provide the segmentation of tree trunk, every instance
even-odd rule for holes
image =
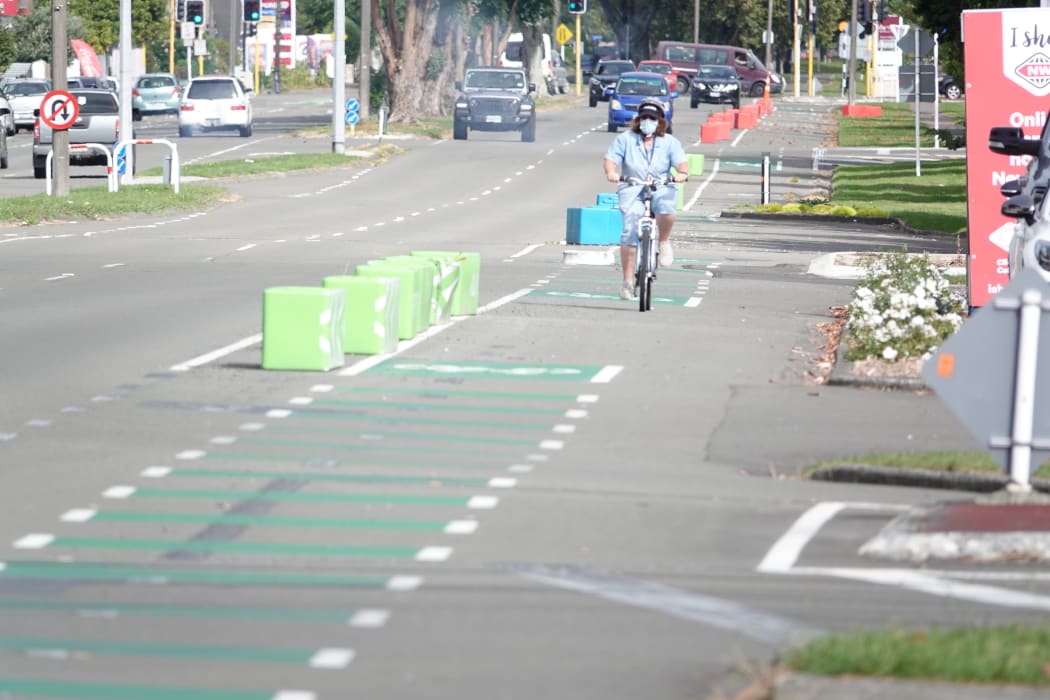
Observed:
[[[376,42],[383,57],[390,101],[389,122],[416,122],[424,113],[422,106],[424,91],[427,87],[426,78],[427,65],[431,55],[438,16],[439,0],[405,0],[403,10],[403,20],[399,19],[396,0],[374,0],[372,4],[372,15]]]
[[[635,62],[649,58],[650,52],[649,28],[660,3],[637,3],[615,2],[615,0],[596,0],[617,38],[621,56]]]
[[[539,25],[524,25],[522,29],[523,39],[523,65],[527,73],[528,81],[535,84],[539,95],[548,93],[542,65],[543,57],[543,27]]]

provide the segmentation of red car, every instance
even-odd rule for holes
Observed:
[[[689,78],[675,70],[673,66],[669,61],[655,60],[642,60],[637,67],[637,71],[658,73],[663,75],[668,84],[670,90],[676,91],[680,94],[688,93],[690,86]]]

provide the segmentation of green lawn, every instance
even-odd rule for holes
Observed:
[[[956,234],[966,232],[966,184],[965,161],[960,159],[920,162],[920,173],[917,177],[914,161],[874,165],[842,166],[836,168],[832,178],[830,203],[884,211],[889,216],[901,218],[910,228]]]

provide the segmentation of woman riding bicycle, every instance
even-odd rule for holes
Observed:
[[[688,175],[688,161],[681,142],[667,132],[667,123],[663,104],[658,100],[645,99],[640,103],[638,115],[632,121],[628,129],[616,137],[604,157],[604,171],[609,182],[618,183],[621,177],[660,181],[675,169],[674,182],[686,182]],[[643,204],[639,197],[641,186],[622,183],[618,190],[620,210],[623,214],[623,229],[621,233],[620,249],[624,280],[620,295],[622,299],[635,300],[634,281],[637,238],[637,222],[643,213]],[[675,219],[677,189],[674,184],[660,189],[652,199],[652,209],[659,233],[659,261],[661,266],[668,266],[674,261],[670,238]]]

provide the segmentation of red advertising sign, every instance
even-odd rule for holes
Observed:
[[[18,14],[19,8],[19,0],[0,0],[0,16],[14,16]]]
[[[1004,198],[998,189],[1003,183],[1025,174],[1029,156],[1003,156],[991,152],[987,146],[990,129],[997,126],[1021,127],[1027,137],[1038,138],[1047,119],[1047,97],[1050,93],[1050,8],[1009,9],[964,11],[962,15],[966,90],[967,194],[969,242],[968,280],[970,306],[984,306],[1009,280],[1008,253],[1014,222],[999,212]]]

